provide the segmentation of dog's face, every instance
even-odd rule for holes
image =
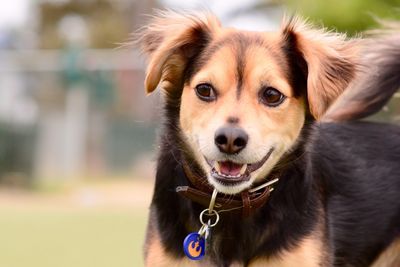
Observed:
[[[208,181],[220,192],[234,194],[249,188],[252,184],[265,178],[284,155],[289,152],[298,140],[308,111],[318,119],[330,104],[343,90],[354,75],[354,48],[339,36],[327,35],[321,32],[312,32],[297,22],[288,23],[281,32],[272,33],[248,32],[222,28],[214,17],[183,16],[169,13],[160,17],[145,31],[143,39],[144,50],[151,55],[146,82],[146,87],[149,93],[161,82],[167,98],[178,94],[180,97],[179,126],[181,137],[195,160],[207,176]],[[168,29],[172,36],[167,34]]]
[[[205,49],[202,55],[206,60],[199,59],[202,63],[184,86],[181,100],[180,119],[180,125],[183,133],[194,152],[196,157],[208,176],[209,182],[219,191],[227,193],[237,193],[250,186],[253,182],[266,176],[285,152],[289,150],[297,139],[304,122],[305,110],[303,97],[295,94],[285,73],[286,66],[282,66],[283,52],[279,51],[279,41],[277,37],[271,34],[247,33],[234,32],[228,32],[221,37],[216,39],[212,45]]]

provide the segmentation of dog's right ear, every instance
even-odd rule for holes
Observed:
[[[210,41],[215,33],[220,28],[220,24],[217,18],[211,14],[193,14],[187,15],[171,11],[160,12],[153,18],[152,22],[139,33],[140,37],[139,41],[142,50],[149,58],[149,62],[146,74],[145,85],[146,92],[150,95],[157,87],[160,83],[163,89],[167,91],[180,86],[183,79],[184,71],[188,64]]]

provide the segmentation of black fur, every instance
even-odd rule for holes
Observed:
[[[213,242],[213,250],[211,256],[215,259],[218,266],[228,266],[232,261],[247,262],[256,256],[273,254],[283,249],[288,249],[295,244],[304,236],[310,233],[317,222],[318,216],[317,210],[321,203],[318,197],[317,186],[313,181],[304,175],[304,158],[298,158],[296,161],[289,163],[281,177],[282,182],[277,185],[273,194],[266,205],[250,218],[244,219],[229,213],[221,214],[221,221],[213,230],[212,234],[214,240],[222,239],[219,243]],[[180,164],[184,160],[178,148],[166,145],[162,150],[158,163],[155,192],[152,205],[157,211],[157,221],[163,242],[168,251],[179,257],[183,257],[182,241],[189,232],[198,230],[200,226],[198,219],[198,215],[203,208],[194,203],[177,195],[174,189],[179,185],[186,185],[187,181]],[[266,238],[256,238],[266,234]]]
[[[308,67],[306,62],[303,57],[302,53],[298,50],[297,37],[295,33],[291,31],[286,31],[283,36],[284,36],[283,44],[282,49],[284,53],[287,60],[285,66],[289,66],[289,70],[286,72],[291,86],[294,90],[295,96],[307,96],[307,87]]]
[[[308,164],[313,166],[312,170],[314,179],[318,179],[325,191],[328,226],[336,266],[368,266],[381,250],[400,234],[400,130],[399,126],[365,122],[353,122],[349,123],[333,124],[325,123],[315,126],[307,151],[308,157]]]
[[[257,256],[268,256],[283,250],[293,247],[316,227],[319,218],[327,228],[323,230],[335,262],[335,266],[368,266],[389,243],[400,234],[400,202],[399,198],[400,186],[400,131],[399,127],[374,123],[355,122],[344,124],[324,124],[314,125],[311,130],[311,137],[304,136],[306,145],[300,144],[297,150],[298,157],[286,165],[280,180],[267,204],[252,217],[245,219],[228,213],[222,216],[221,221],[213,231],[213,238],[221,242],[214,243],[211,256],[216,262],[217,266],[227,266],[234,261],[245,263]],[[184,257],[182,249],[182,241],[189,232],[196,231],[200,227],[197,217],[203,208],[175,194],[176,186],[188,184],[180,163],[184,160],[179,148],[171,145],[171,137],[166,134],[158,164],[156,184],[152,206],[156,213],[156,221],[166,250],[177,257]],[[326,210],[325,214],[320,212]]]
[[[220,222],[212,231],[212,248],[207,252],[216,266],[228,266],[233,262],[240,262],[245,266],[252,259],[262,256],[273,256],[281,251],[293,248],[305,237],[318,228],[325,246],[321,266],[351,266],[356,267],[369,266],[392,241],[400,236],[400,130],[398,126],[366,122],[318,123],[311,120],[305,125],[296,148],[278,164],[282,174],[268,202],[249,218],[244,218],[228,213],[222,213]],[[191,155],[190,149],[185,143],[178,128],[181,87],[169,92],[165,105],[166,119],[160,141],[161,148],[158,163],[155,188],[152,203],[148,237],[155,231],[159,233],[163,246],[168,254],[177,258],[183,258],[182,241],[189,232],[197,231],[200,227],[198,216],[203,207],[177,195],[175,188],[189,183],[181,167],[184,162],[190,164],[192,169],[202,174]],[[201,58],[196,57],[191,59],[185,72],[188,79],[196,69],[196,65]],[[292,58],[289,63],[294,65],[293,73],[304,67],[302,62]],[[304,76],[292,76],[292,83],[304,83]],[[284,47],[288,55],[296,54],[292,47]]]

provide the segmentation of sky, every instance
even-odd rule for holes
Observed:
[[[243,14],[233,19],[228,20],[224,17],[231,12],[255,3],[257,0],[240,1],[224,0],[220,0],[216,1],[208,0],[160,0],[165,6],[173,8],[198,9],[200,8],[212,10],[215,14],[223,20],[224,25],[228,26],[232,26],[243,29],[260,30],[271,30],[277,27],[274,20],[269,19],[264,16],[258,16],[254,13],[250,14]],[[3,1],[0,10],[0,29],[11,28],[17,27],[23,25],[29,14],[29,6],[35,0],[14,0],[10,1]]]
[[[29,0],[13,0],[11,1],[4,1],[1,3],[0,14],[0,29],[17,27],[22,25],[28,16]]]
[[[244,10],[248,7],[260,1],[256,0],[239,1],[227,0],[184,0],[186,1],[178,0],[161,0],[160,2],[171,8],[178,9],[178,10],[183,8],[190,10],[206,9],[210,10],[214,13],[221,19],[224,26],[233,27],[246,30],[250,30],[265,31],[276,30],[278,24],[277,17],[279,18],[282,14],[282,10],[276,10],[277,14],[272,18],[267,17],[265,12],[260,12],[254,11],[250,13],[245,13],[230,19],[226,16],[235,11]]]

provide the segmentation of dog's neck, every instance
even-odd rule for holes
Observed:
[[[303,148],[299,147],[290,154],[288,159],[281,162],[281,176],[272,193],[264,204],[248,217],[244,218],[240,214],[231,212],[221,213],[221,219],[217,226],[212,229],[213,248],[210,252],[210,256],[217,261],[221,260],[228,261],[236,259],[241,261],[250,258],[259,253],[261,247],[265,255],[290,246],[290,240],[304,235],[310,232],[317,220],[316,206],[319,201],[310,191],[317,190],[313,180],[304,176],[304,166],[302,156]],[[157,219],[158,230],[166,250],[177,257],[183,257],[182,242],[188,233],[198,231],[201,225],[197,217],[205,207],[176,193],[176,187],[181,186],[192,186],[183,169],[182,162],[192,162],[182,154],[182,149],[176,145],[179,141],[171,142],[171,134],[165,134],[161,140],[162,145],[158,162],[155,190],[152,203]],[[235,242],[230,239],[234,234]],[[196,166],[192,166],[191,170],[196,170]],[[259,233],[264,233],[261,237]],[[244,246],[246,250],[241,250]]]
[[[320,201],[310,191],[316,190],[313,180],[304,176],[303,144],[298,143],[296,148],[277,164],[281,173],[280,180],[276,185],[273,192],[266,203],[250,216],[245,218],[238,214],[228,212],[221,214],[221,219],[217,226],[212,229],[213,248],[210,252],[210,257],[221,265],[234,260],[245,261],[257,255],[262,251],[265,256],[289,247],[293,239],[300,238],[312,230],[317,220],[317,206]],[[183,147],[184,143],[178,128],[173,125],[179,125],[179,113],[180,93],[171,94],[165,106],[166,121],[163,133],[160,137],[160,144],[155,187],[152,202],[152,213],[157,226],[157,230],[166,251],[177,258],[184,257],[182,242],[188,233],[199,230],[201,226],[198,216],[205,207],[176,193],[176,188],[180,186],[191,185],[183,169],[183,162],[193,163],[190,166],[192,171],[204,175],[188,152],[187,147]],[[307,130],[310,123],[306,123],[299,140],[307,140]],[[236,242],[231,242],[234,235]]]
[[[254,188],[246,190],[234,195],[229,195],[221,194],[216,198],[215,205],[216,210],[223,212],[241,213],[241,216],[246,217],[251,216],[256,210],[265,205],[273,188],[273,184],[278,181],[279,173],[275,173],[268,176],[267,182]],[[190,186],[178,186],[176,189],[177,193],[205,207],[209,205],[214,188],[207,182],[207,177],[192,169],[190,165],[185,161],[183,164],[183,170],[189,182]]]

